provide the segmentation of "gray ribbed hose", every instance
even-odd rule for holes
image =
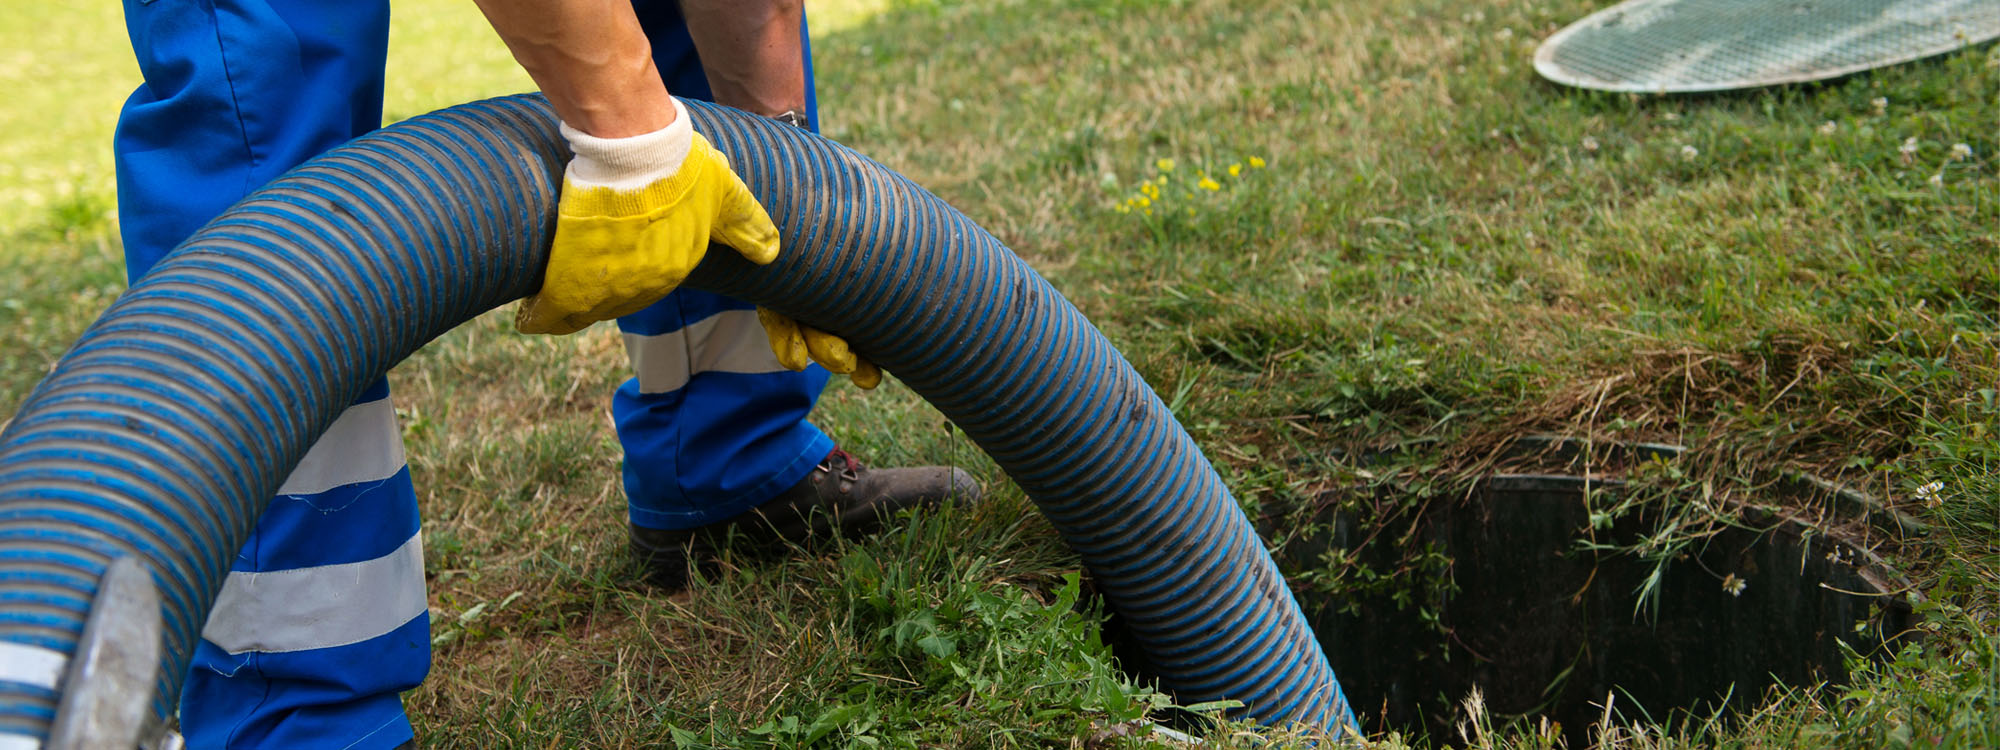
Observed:
[[[365,387],[426,342],[468,319],[532,292],[540,283],[566,151],[545,101],[523,95],[467,104],[391,126],[305,164],[254,194],[182,245],[108,309],[38,387],[0,438],[0,664],[58,665],[73,654],[102,573],[114,557],[135,554],[151,566],[159,585],[166,641],[154,711],[165,716],[227,568],[271,496],[312,443]],[[1113,346],[1041,277],[981,228],[915,184],[837,143],[734,110],[689,101],[695,126],[723,150],[780,227],[787,246],[777,263],[757,268],[730,252],[711,253],[688,284],[768,305],[845,338],[945,413],[1005,469],[1081,556],[1169,689],[1185,702],[1235,699],[1258,721],[1352,728],[1353,719],[1315,637],[1244,514],[1184,430]],[[0,674],[0,736],[45,737],[61,685]]]

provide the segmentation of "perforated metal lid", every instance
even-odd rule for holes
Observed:
[[[1562,84],[1601,90],[1652,93],[1702,92],[1819,80],[1939,54],[2000,37],[2000,0],[1629,0],[1584,18],[1551,36],[1536,52],[1535,67],[1542,76]]]

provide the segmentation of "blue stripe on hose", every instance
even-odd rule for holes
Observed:
[[[998,461],[1001,456],[1011,459],[1047,458],[1051,460],[1064,460],[1055,458],[1064,455],[1075,441],[1089,438],[1080,434],[1071,436],[1067,442],[1053,446],[1047,445],[1046,439],[1032,433],[1021,435],[1022,445],[1043,445],[1044,451],[1033,454],[998,451],[993,453]],[[1080,387],[1064,388],[1045,400],[1059,403],[1059,413],[1073,409],[1078,402],[1091,401],[1096,392],[1091,387],[1093,383],[1083,382]],[[989,431],[996,425],[1019,423],[1011,414],[1004,412],[989,412],[990,416],[973,414],[958,423],[970,433]],[[1105,353],[1097,348],[1085,349],[1085,360],[1073,371],[1081,379],[1105,365]],[[1047,422],[1042,410],[1032,414],[1034,425]],[[1055,381],[1067,387],[1071,381],[1066,377]],[[1017,478],[1017,482],[1027,484],[1026,480]],[[959,404],[946,401],[955,407]],[[997,439],[996,443],[1008,442]]]
[[[199,401],[164,403],[146,398],[150,394],[144,387],[149,382],[132,377],[135,373],[170,377],[177,374],[155,369],[156,362],[136,357],[102,354],[91,359],[90,370],[79,371],[69,382],[67,389],[44,394],[44,402],[50,406],[34,415],[16,420],[15,426],[25,438],[42,434],[44,427],[55,428],[77,418],[62,407],[72,402],[82,406],[96,406],[90,413],[109,415],[116,412],[107,410],[118,407],[136,412],[152,408],[153,413],[179,416],[181,410],[192,410],[202,419],[195,421],[181,420],[172,426],[189,436],[201,434],[201,426],[226,417]],[[235,475],[219,476],[213,473],[226,464],[222,453],[234,449],[236,455],[247,455],[250,449],[247,443],[237,440],[228,445],[216,446],[186,440],[184,451],[197,452],[208,458],[201,467],[181,467],[187,471],[210,470],[198,478],[242,483],[247,478]],[[152,347],[152,343],[131,340],[136,348]],[[201,376],[183,370],[176,375],[185,378]],[[172,350],[160,348],[168,357]],[[86,391],[77,386],[92,386]]]
[[[237,344],[269,374],[309,372],[298,359],[298,352],[291,347],[274,346],[272,342],[263,340],[251,331],[270,319],[245,304],[250,301],[241,297],[213,298],[214,291],[228,289],[228,285],[217,285],[199,268],[190,268],[188,273],[169,292],[173,298],[188,303],[190,308],[179,312],[183,319],[201,318],[206,326],[200,333],[224,335],[231,343]],[[289,399],[277,396],[275,389],[266,386],[263,390],[273,397],[274,403],[282,405]],[[202,316],[197,306],[220,313],[231,313],[224,316]],[[295,417],[280,416],[291,427],[299,426]],[[185,287],[208,288],[208,294],[189,291]],[[286,410],[279,408],[272,411],[280,413]],[[216,274],[226,273],[215,269]],[[201,343],[213,343],[212,339]]]
[[[322,167],[347,178],[336,192],[331,185],[307,182],[301,184],[302,192],[324,199],[331,210],[365,213],[377,220],[349,223],[349,227],[363,229],[377,247],[400,247],[407,251],[405,257],[414,263],[397,264],[398,270],[409,272],[399,282],[422,299],[446,299],[436,285],[443,282],[442,264],[429,243],[416,241],[402,213],[390,206],[391,199],[381,181],[366,181],[354,178],[360,175],[347,174],[345,160],[336,159],[323,162]],[[414,324],[422,330],[447,330],[461,321],[444,321],[445,310],[437,306],[427,306],[418,309],[431,313],[430,317],[415,319],[404,317],[399,323]],[[343,203],[340,193],[359,200],[359,205]]]
[[[75,589],[88,586],[91,582],[86,578],[74,575],[67,575],[50,571],[30,568],[22,570],[14,570],[0,575],[0,581],[25,584]],[[15,592],[18,596],[31,597],[35,595],[35,590],[29,586],[23,586],[26,592]],[[88,599],[76,598],[79,606],[87,605]],[[30,564],[41,562],[30,560]]]
[[[17,692],[40,697],[44,697],[52,699],[56,697],[57,693],[44,687],[30,684],[4,680],[0,680],[0,690],[7,692]],[[52,718],[53,712],[45,708],[35,707],[41,718]]]
[[[258,320],[258,324],[276,322],[275,330],[284,339],[297,344],[274,352],[284,357],[274,363],[280,372],[292,373],[299,377],[322,371],[328,358],[313,351],[310,345],[310,333],[304,329],[287,324],[281,319],[277,321]],[[224,283],[220,279],[192,276],[186,280],[189,286],[207,289],[210,295],[232,295],[236,302],[249,302],[251,298],[261,296],[263,301],[281,304],[282,296],[265,290],[257,277],[246,274],[236,283]],[[226,273],[225,269],[214,269],[219,273]]]
[[[978,253],[973,255],[970,262],[961,261],[951,265],[951,275],[944,280],[948,288],[973,290],[971,301],[979,301],[983,303],[998,292],[998,286],[990,281],[995,273],[995,265],[1003,261],[994,253]],[[915,347],[923,355],[909,364],[916,371],[932,372],[949,363],[951,347]],[[949,342],[968,337],[976,329],[969,316],[948,320],[947,326],[935,332],[935,340]],[[959,367],[939,375],[940,379],[949,381],[957,377],[957,373],[973,363],[966,358],[959,361]],[[1069,358],[1070,353],[1066,348],[1061,357]],[[1073,374],[1065,371],[1065,377]]]
[[[965,402],[953,397],[939,398],[940,402],[963,414],[960,424],[980,428],[995,424],[1020,424],[1017,420],[1025,417],[1029,424],[1041,424],[1044,415],[1066,413],[1083,395],[1084,389],[1069,387],[1096,371],[1104,354],[1099,347],[1059,347],[1060,353],[1050,357],[1031,348],[1023,354],[1032,361],[1049,364],[1011,380],[999,393],[964,393]],[[1071,330],[1071,320],[1040,321],[1034,336],[1024,337],[1040,343],[1066,340]],[[981,362],[975,357],[961,357],[955,365],[933,376],[947,383],[979,374]],[[1039,445],[1032,432],[1024,432],[1017,440],[997,439],[988,452],[996,456],[1017,457],[1011,449],[1018,445]],[[1020,415],[1017,397],[1040,390],[1042,398],[1028,400],[1036,409],[1028,415]],[[981,321],[991,317],[984,312],[1000,301],[995,293],[982,304]],[[1079,366],[1057,368],[1058,363],[1066,363],[1079,354],[1086,358]],[[973,288],[996,289],[1001,284],[972,282]],[[1023,339],[1010,327],[1003,335],[1015,340]],[[1053,379],[1041,374],[1056,368],[1061,374]],[[987,409],[979,410],[979,404],[987,404]]]
[[[347,306],[323,306],[315,310],[326,323],[324,333],[337,339],[339,343],[333,348],[338,352],[360,351],[364,348],[362,331],[358,330],[358,322]],[[237,215],[221,226],[237,227],[289,240],[296,244],[305,244],[307,229],[281,215],[267,213],[248,216]],[[342,281],[315,253],[302,254],[294,270],[304,277],[303,283],[314,286],[329,287]],[[357,295],[376,295],[375,289],[364,288],[356,290]],[[336,363],[344,358],[335,358]]]
[[[42,445],[21,454],[24,459],[51,459],[52,466],[24,475],[11,473],[4,479],[33,482],[42,487],[44,492],[57,492],[62,497],[75,498],[69,502],[77,506],[94,508],[117,516],[129,507],[102,499],[101,493],[107,491],[132,494],[140,483],[133,480],[140,471],[106,462],[92,471],[60,467],[59,462],[75,456],[75,448],[82,445],[81,441],[69,447]],[[180,540],[192,538],[195,530],[184,518],[161,513],[162,508],[171,509],[170,505],[150,503],[127,516],[153,540],[171,548],[179,555],[196,551]],[[106,433],[75,430],[78,435],[101,435]],[[7,518],[5,510],[0,510],[0,519]],[[54,485],[69,485],[59,489]],[[45,493],[44,498],[55,499]]]
[[[89,600],[81,597],[32,592],[15,595],[9,598],[10,603],[17,602],[31,606],[70,611],[80,616],[86,614],[90,604]],[[49,582],[51,578],[38,579],[10,576],[3,579],[10,581],[33,582]]]
[[[996,415],[992,421],[1018,420],[1028,424],[1041,424],[1056,414],[1067,412],[1080,400],[1087,397],[1088,390],[1077,383],[1099,367],[1099,351],[1094,347],[1079,352],[1074,348],[1064,348],[1052,359],[1059,368],[1057,377],[1044,381],[1045,392],[1055,394],[1039,399],[1036,407],[1024,414],[1018,412]],[[1046,443],[1033,433],[1025,432],[1013,440],[995,440],[989,455],[1028,459],[1038,446],[1046,451]],[[960,421],[960,425],[977,424],[984,425],[990,422],[968,418]],[[1044,512],[1054,516],[1051,512],[1060,508],[1059,504],[1052,503],[1044,507]],[[1081,362],[1072,364],[1073,358],[1080,353],[1084,358]],[[1054,335],[1059,336],[1066,332],[1059,330]]]
[[[1108,419],[1121,422],[1118,431],[1108,434],[1088,434],[1081,431],[1057,449],[1054,455],[1074,456],[1069,463],[1046,464],[1040,469],[1022,471],[1017,481],[1023,484],[1048,488],[1068,487],[1093,488],[1125,487],[1117,478],[1135,470],[1135,465],[1106,460],[1110,455],[1121,454],[1129,455],[1133,446],[1146,445],[1150,442],[1133,433],[1134,424],[1118,419],[1118,415],[1129,413],[1118,397],[1095,398],[1095,405],[1088,413],[1093,416],[1108,415]],[[1079,440],[1087,441],[1083,446],[1072,447]],[[1139,425],[1137,429],[1145,430],[1149,426]],[[1051,496],[1064,494],[1050,491]]]
[[[218,340],[210,335],[233,327],[236,322],[206,315],[204,309],[186,303],[194,298],[171,286],[161,285],[148,288],[139,294],[129,293],[131,313],[118,320],[106,323],[105,341],[90,340],[83,344],[71,356],[81,359],[113,346],[132,348],[131,339],[143,336],[156,342],[163,339],[184,344],[215,354],[226,353],[236,355],[230,363],[239,372],[253,369],[249,365],[254,361],[263,372],[285,372],[250,346],[233,337]],[[255,411],[254,416],[265,423],[283,428],[293,427],[293,419],[285,409],[275,407],[285,402],[271,382],[247,382],[240,385],[263,398],[255,402],[242,405]],[[109,336],[125,326],[131,326],[132,336],[114,341]],[[169,303],[164,309],[151,306],[156,302]],[[147,314],[156,312],[161,320],[153,321]],[[179,321],[179,326],[164,325],[166,321]]]
[[[1124,537],[1131,544],[1146,544],[1162,524],[1170,522],[1171,516],[1162,506],[1172,501],[1165,492],[1166,488],[1181,486],[1184,481],[1195,469],[1184,461],[1175,463],[1169,472],[1146,472],[1136,468],[1135,472],[1149,475],[1144,483],[1133,488],[1128,481],[1119,485],[1128,489],[1128,497],[1143,498],[1133,514],[1141,521],[1100,521],[1096,527],[1083,529],[1070,541],[1081,549],[1094,549],[1097,539],[1117,535]],[[1090,495],[1079,492],[1052,494],[1043,512],[1054,521],[1067,525],[1088,524],[1099,510]],[[1148,439],[1135,446],[1140,454],[1168,450],[1173,443],[1164,429],[1149,434]],[[1070,497],[1079,498],[1074,502],[1063,502]]]
[[[157,559],[167,559],[166,550],[170,545],[157,544],[130,530],[129,517],[122,517],[114,512],[102,515],[81,511],[69,511],[43,507],[16,508],[11,506],[0,511],[0,526],[22,521],[38,523],[57,522],[79,527],[95,527],[111,539],[123,542],[123,546]],[[162,614],[180,619],[183,625],[194,625],[199,618],[195,613],[205,614],[205,609],[195,610],[184,597],[174,595],[193,589],[192,571],[177,567],[164,571],[155,571],[156,576],[165,576],[168,580],[163,581],[162,595],[170,604],[179,604]],[[102,510],[100,501],[83,493],[44,490],[31,496],[38,501],[67,500],[71,507]],[[128,521],[126,525],[104,522],[112,520]],[[18,501],[14,506],[27,505]]]
[[[71,634],[71,641],[60,642],[59,650],[68,652],[73,645],[74,635],[81,632],[81,617],[74,615],[61,615],[42,612],[14,609],[11,605],[7,611],[0,611],[0,626],[24,626],[51,631],[58,631]],[[8,601],[17,601],[18,597],[9,596]]]

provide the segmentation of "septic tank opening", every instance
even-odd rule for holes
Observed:
[[[1755,707],[1777,683],[1796,688],[1842,684],[1846,677],[1844,644],[1865,658],[1887,657],[1913,625],[1908,584],[1867,550],[1802,521],[1754,511],[1732,524],[1701,523],[1701,498],[1653,499],[1600,476],[1521,473],[1490,475],[1467,494],[1428,498],[1377,491],[1332,492],[1308,511],[1265,520],[1265,532],[1358,717],[1371,735],[1390,730],[1456,744],[1467,698],[1477,689],[1492,728],[1517,719],[1554,721],[1570,747],[1586,747],[1610,700],[1616,723],[1667,723]],[[1145,675],[1144,659],[1121,638],[1115,618],[1105,627],[1123,662]],[[1663,541],[1650,556],[1632,550],[1647,539]]]

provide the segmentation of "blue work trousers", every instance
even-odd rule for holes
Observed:
[[[398,695],[424,679],[430,654],[419,515],[387,384],[378,382],[338,418],[281,488],[233,565],[205,628],[182,693],[181,722],[190,747],[390,748],[413,738]],[[389,11],[385,0],[124,0],[128,30],[145,83],[126,101],[115,140],[120,216],[129,277],[136,280],[183,240],[235,202],[288,169],[380,125]],[[828,437],[804,421],[828,376],[820,369],[795,374],[775,364],[747,303],[684,289],[621,322],[638,375],[613,396],[632,522],[660,528],[692,527],[741,513],[802,478],[831,447]],[[673,2],[637,3],[671,92],[705,99],[707,83]]]

